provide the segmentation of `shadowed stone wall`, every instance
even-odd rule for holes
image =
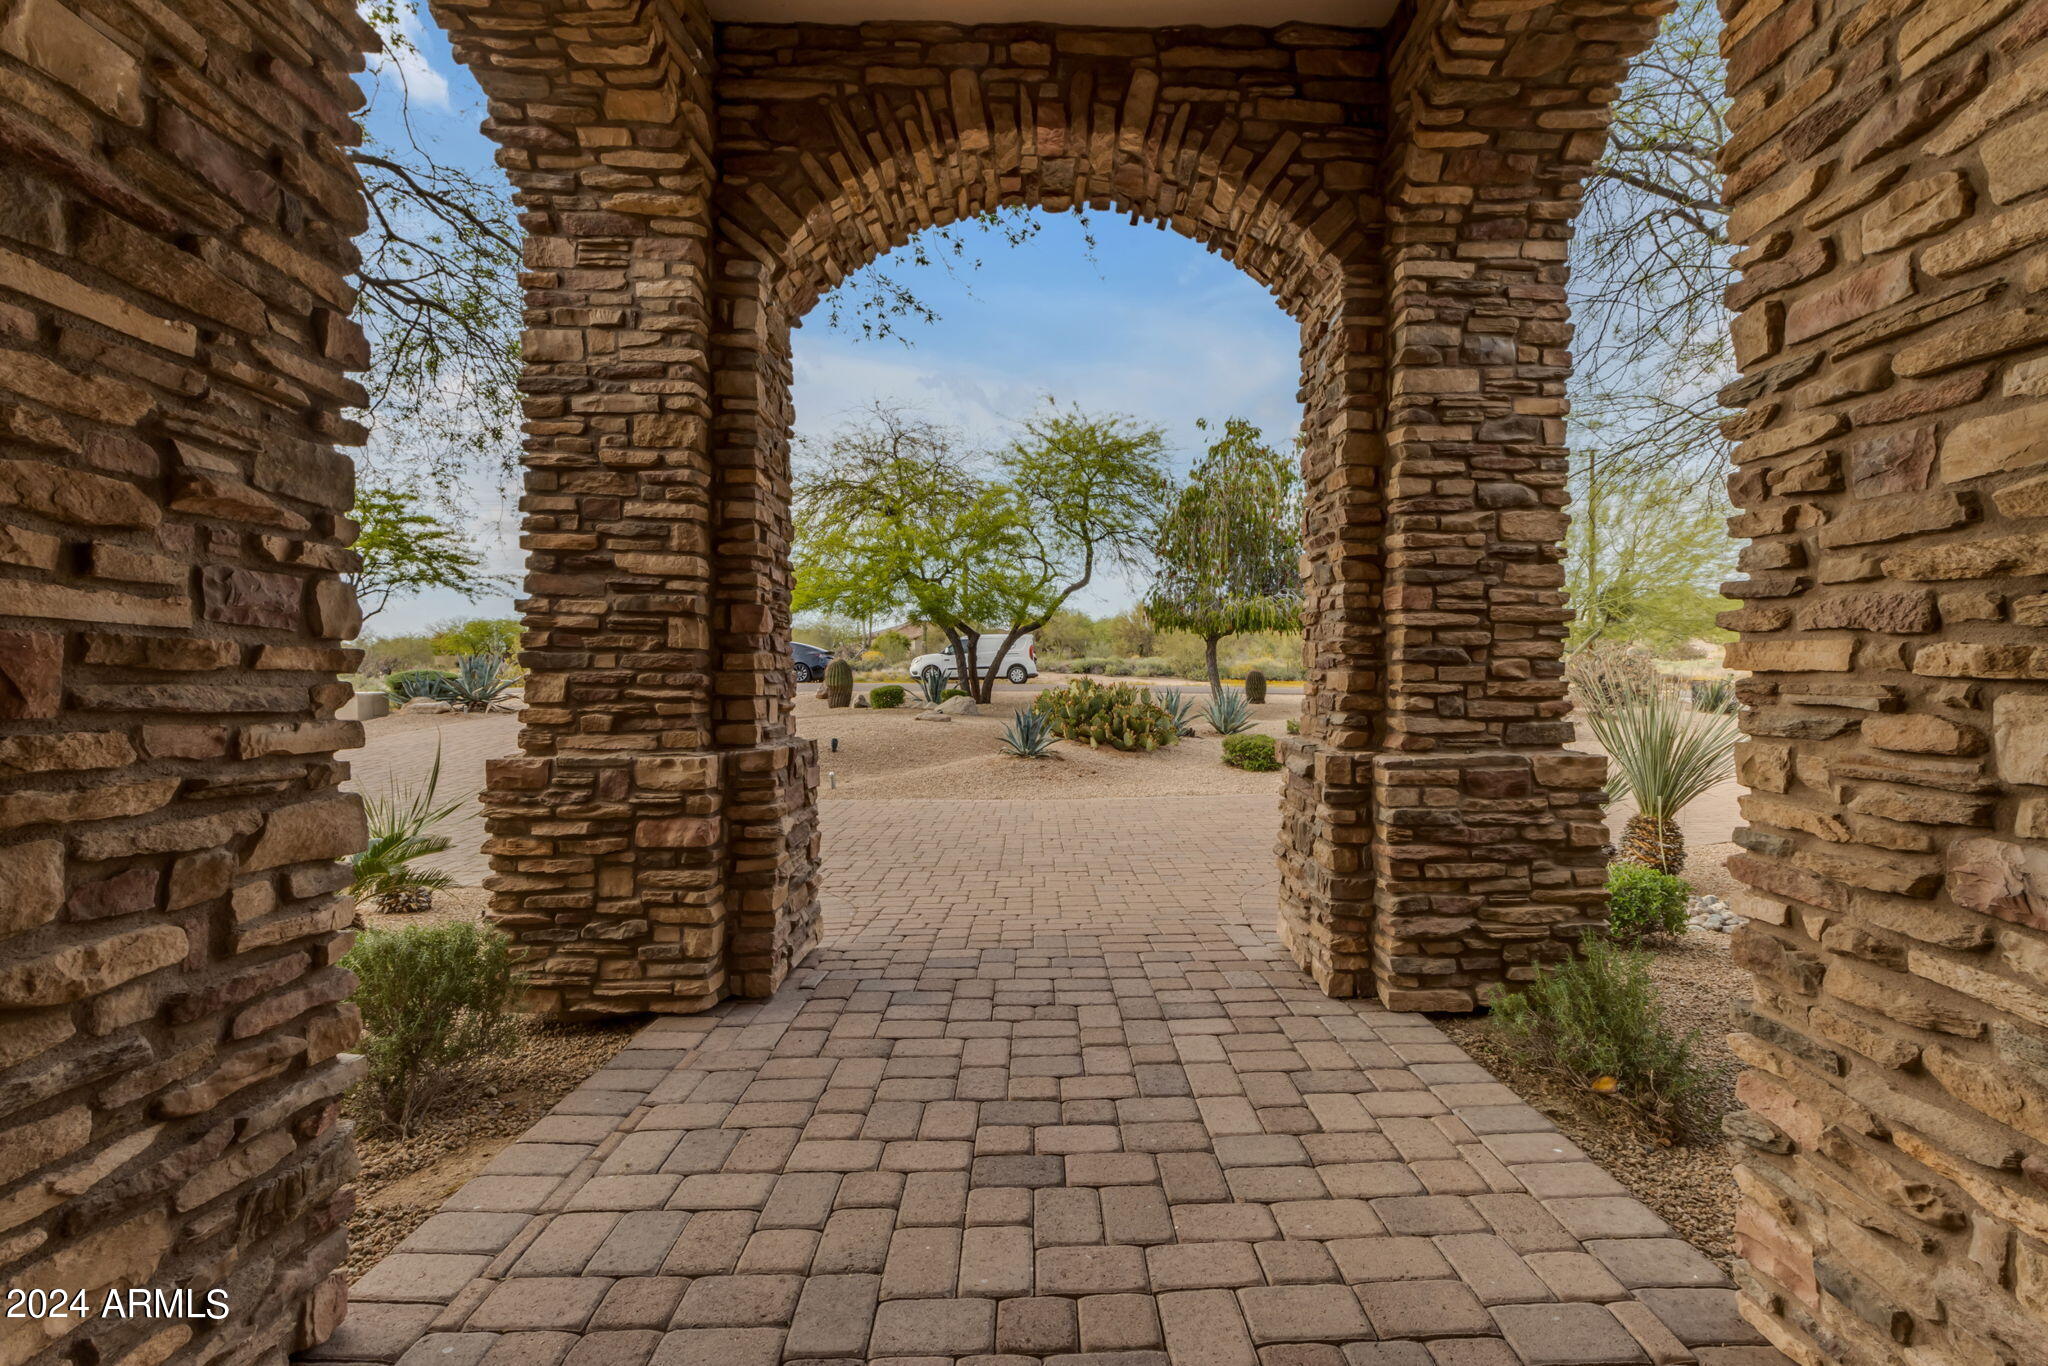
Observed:
[[[1723,158],[1743,279],[1730,293],[1743,380],[1731,388],[1736,534],[1747,537],[1729,664],[1749,671],[1739,766],[1747,828],[1732,870],[1749,885],[1735,954],[1756,976],[1755,1004],[1734,1040],[1743,1061],[1739,1241],[1747,1314],[1803,1366],[2041,1362],[2048,1337],[2048,694],[2048,174],[2048,4],[1951,0],[1902,5],[1755,0],[1728,6],[1732,134]]]
[[[1564,249],[1578,182],[1601,145],[1604,101],[1657,6],[1436,4],[1386,32],[1323,28],[1104,30],[1024,25],[713,26],[689,0],[596,0],[512,9],[479,0],[438,0],[435,11],[493,99],[489,127],[527,213],[530,700],[520,757],[492,769],[493,915],[518,937],[540,1009],[697,1011],[730,994],[766,995],[816,940],[814,751],[792,734],[787,669],[791,332],[825,291],[919,230],[1006,205],[1122,212],[1202,240],[1268,286],[1303,327],[1308,695],[1301,738],[1287,746],[1281,927],[1298,960],[1334,995],[1372,994],[1404,1008],[1471,1009],[1482,988],[1564,954],[1600,912],[1599,764],[1568,756],[1562,679]]]
[[[337,966],[352,914],[338,857],[362,846],[364,819],[331,754],[361,743],[359,726],[334,720],[360,617],[339,573],[352,566],[352,466],[335,448],[360,438],[340,413],[363,396],[347,373],[366,362],[347,280],[364,206],[345,155],[366,33],[348,0],[7,0],[0,4],[0,1285],[87,1293],[91,1318],[0,1318],[0,1362],[270,1361],[324,1339],[339,1319],[351,1149],[336,1101],[357,1074],[352,979]],[[106,1287],[226,1292],[223,1320],[100,1317]]]

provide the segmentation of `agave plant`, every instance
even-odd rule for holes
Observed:
[[[1182,736],[1191,736],[1195,734],[1193,723],[1195,718],[1194,701],[1180,690],[1169,688],[1155,688],[1150,691],[1154,703],[1167,713],[1178,734]]]
[[[936,707],[944,701],[950,686],[942,671],[934,668],[917,675],[915,680],[928,706]]]
[[[1254,724],[1250,707],[1241,691],[1226,687],[1208,704],[1204,718],[1218,735],[1232,735],[1248,730]]]
[[[1686,805],[1732,774],[1738,720],[1731,713],[1694,711],[1689,699],[1661,691],[1615,707],[1588,712],[1587,720],[1596,738],[1614,764],[1607,795],[1610,801],[1631,799],[1637,810],[1625,826],[1618,859],[1677,875],[1685,864],[1684,840],[1675,819]]]
[[[1019,758],[1042,759],[1051,757],[1050,751],[1058,741],[1053,732],[1050,719],[1036,712],[1027,710],[1016,713],[1000,737],[1000,745],[1004,752]]]
[[[439,747],[424,786],[403,797],[394,788],[382,799],[370,798],[365,801],[369,838],[365,849],[351,858],[351,894],[359,900],[370,900],[389,913],[429,910],[433,892],[453,884],[446,873],[414,866],[418,860],[449,849],[451,838],[431,831],[463,805],[462,798],[441,805],[436,799],[442,761]]]
[[[505,656],[494,652],[458,656],[456,671],[447,686],[455,702],[466,710],[474,712],[487,711],[510,690],[514,682]]]
[[[1723,713],[1734,713],[1739,709],[1732,679],[1721,677],[1705,680],[1697,680],[1691,683],[1691,696],[1696,709],[1702,712]]]

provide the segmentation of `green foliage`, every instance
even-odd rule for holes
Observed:
[[[1493,1000],[1493,1020],[1536,1062],[1593,1089],[1615,1095],[1657,1129],[1677,1138],[1697,1131],[1709,1077],[1693,1056],[1696,1033],[1679,1038],[1666,1023],[1649,974],[1647,954],[1618,947],[1589,933],[1578,958],[1540,971],[1537,979],[1522,990]]]
[[[1220,735],[1233,735],[1249,730],[1254,723],[1245,695],[1240,690],[1225,687],[1209,703],[1204,714],[1209,725]]]
[[[1290,735],[1299,735],[1301,731],[1301,723],[1299,717],[1288,717],[1285,723],[1286,732]]]
[[[958,691],[949,685],[943,673],[937,670],[927,670],[917,676],[914,681],[919,688],[927,705],[934,708],[952,695],[957,695]]]
[[[853,680],[852,667],[847,660],[834,658],[827,666],[824,677],[829,706],[836,709],[850,706]]]
[[[1619,944],[1632,945],[1649,938],[1684,934],[1687,924],[1687,911],[1691,890],[1683,879],[1635,863],[1616,863],[1609,866],[1607,884],[1609,902],[1608,935]]]
[[[1227,735],[1223,742],[1224,763],[1248,771],[1274,771],[1282,767],[1276,755],[1276,743],[1272,736],[1252,733]]]
[[[940,703],[956,697],[966,697],[970,695],[966,690],[949,685],[944,687],[939,699]]]
[[[871,689],[868,695],[870,708],[879,709],[896,709],[902,706],[906,697],[906,689],[900,685],[882,685]]]
[[[432,831],[463,805],[462,798],[443,804],[436,800],[442,764],[439,746],[424,786],[402,796],[394,786],[383,798],[367,798],[364,804],[369,837],[365,849],[352,857],[350,894],[358,900],[367,900],[389,910],[428,900],[432,892],[453,884],[447,874],[413,866],[417,860],[448,850],[451,840]]]
[[[440,623],[434,628],[433,645],[438,653],[446,655],[498,654],[509,659],[515,657],[523,646],[524,623],[517,619],[471,618]]]
[[[1245,673],[1243,689],[1247,702],[1255,705],[1265,703],[1268,677],[1261,671],[1255,669]]]
[[[1567,535],[1567,588],[1575,615],[1568,642],[1574,647],[1597,640],[1639,643],[1663,650],[1694,639],[1721,640],[1731,638],[1715,624],[1718,613],[1737,605],[1719,595],[1718,584],[1732,576],[1734,545],[1727,533],[1728,502],[1711,484],[1693,476],[1602,463],[1602,454],[1590,453],[1574,486],[1574,518]]]
[[[365,636],[356,643],[365,653],[358,672],[365,677],[383,677],[396,672],[431,667],[436,653],[432,640],[424,635],[386,637]]]
[[[1151,622],[1162,628],[1188,631],[1208,641],[1248,631],[1291,630],[1299,623],[1300,481],[1298,462],[1266,445],[1257,427],[1233,416],[1179,490],[1156,536],[1157,576],[1144,605]]]
[[[873,647],[884,663],[893,665],[902,663],[910,657],[911,647],[909,639],[899,632],[887,631],[876,635],[873,642]]]
[[[362,561],[359,569],[343,577],[355,589],[365,622],[384,608],[392,598],[430,589],[449,589],[473,600],[497,590],[504,581],[482,572],[483,557],[469,539],[430,508],[420,491],[398,487],[371,485],[359,489],[352,517],[361,526],[354,548]]]
[[[1732,678],[1719,677],[1710,679],[1693,681],[1689,687],[1695,710],[1713,713],[1735,713],[1740,709]]]
[[[384,680],[384,688],[389,698],[398,706],[421,698],[440,701],[455,701],[454,675],[442,670],[422,668],[406,670],[388,675]]]
[[[1737,717],[1726,713],[1694,712],[1689,701],[1667,690],[1586,715],[1590,729],[1614,765],[1607,792],[1609,801],[1632,800],[1639,814],[1659,824],[1673,820],[1687,804],[1733,774],[1733,747],[1738,737]]]
[[[494,653],[461,655],[449,685],[453,695],[452,699],[470,712],[483,712],[502,699],[515,683],[504,656]]]
[[[1050,719],[1034,710],[1016,713],[1000,736],[1000,746],[1005,753],[1021,758],[1043,759],[1051,757],[1051,749],[1057,742]]]
[[[800,464],[797,480],[794,610],[875,619],[906,611],[955,638],[1011,640],[1042,627],[1101,571],[1132,565],[1144,551],[1166,487],[1164,435],[1120,417],[1094,417],[1066,408],[1032,420],[1004,450],[984,458],[961,453],[957,433],[884,407],[836,435],[825,452]],[[975,696],[986,701],[992,678],[961,680]]]
[[[1195,715],[1193,699],[1178,689],[1156,688],[1151,690],[1152,699],[1170,718],[1177,734],[1181,736],[1190,736],[1194,734],[1193,723]]]
[[[1120,751],[1153,750],[1176,742],[1180,732],[1172,716],[1152,699],[1148,691],[1125,684],[1101,685],[1083,677],[1059,689],[1042,691],[1034,702],[1032,710],[1046,717],[1055,733],[1068,740],[1097,747],[1105,743]]]
[[[365,1035],[362,1047],[368,1062],[367,1085],[378,1116],[401,1134],[409,1133],[429,1103],[461,1069],[484,1056],[509,1051],[514,1035],[508,1011],[519,982],[512,963],[509,940],[493,930],[467,922],[434,926],[411,926],[395,931],[366,930],[342,962],[360,981],[352,998],[362,1013]]]

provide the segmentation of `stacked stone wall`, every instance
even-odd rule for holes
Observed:
[[[362,846],[364,818],[332,753],[361,743],[357,724],[334,720],[360,619],[348,586],[352,465],[336,448],[360,437],[342,413],[365,397],[348,373],[366,362],[348,280],[364,205],[347,157],[366,31],[348,0],[8,0],[0,5],[0,1285],[84,1294],[88,1315],[0,1317],[0,1362],[270,1362],[324,1339],[338,1320],[352,1150],[336,1102],[357,1074],[352,978],[336,964],[351,939],[344,856]],[[106,1290],[224,1292],[225,1316],[103,1316]]]
[[[1734,871],[1748,886],[1735,956],[1755,975],[1755,1002],[1738,1023],[1742,1208],[1737,1231],[1747,1314],[1803,1366],[2040,1362],[2048,1334],[2048,754],[2048,243],[2048,5],[2007,0],[1932,0],[1919,4],[1751,0],[1727,6],[1731,136],[1723,157],[1741,280],[1729,293],[1742,380],[1728,391],[1743,569],[1729,664],[1748,671],[1738,771],[1748,790]]]

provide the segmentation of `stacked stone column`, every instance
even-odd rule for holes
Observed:
[[[341,1268],[355,1157],[337,1103],[361,1073],[352,977],[337,964],[351,942],[348,856],[363,846],[365,818],[333,754],[362,744],[361,726],[335,719],[361,618],[342,574],[354,568],[350,409],[366,398],[349,374],[367,361],[348,280],[365,206],[346,154],[367,32],[350,0],[217,5],[158,0],[17,0],[0,6],[0,1286],[61,1296],[58,1306],[10,1298],[0,1319],[0,1362],[275,1362],[330,1335],[346,1303]],[[106,1294],[139,1290],[225,1296],[225,1317],[104,1314]]]
[[[1729,293],[1742,380],[1726,392],[1743,555],[1729,664],[1744,671],[1742,851],[1730,867],[1747,885],[1735,954],[1755,976],[1755,1004],[1739,1016],[1741,1189],[1737,1238],[1746,1314],[1801,1366],[2015,1366],[2042,1360],[2048,1331],[2048,635],[2048,5],[1931,0],[1914,6],[1748,2],[1727,5],[1731,135],[1722,157],[1742,280]]]
[[[1567,618],[1559,551],[1565,528],[1564,382],[1570,365],[1564,265],[1577,188],[1604,144],[1605,106],[1626,57],[1650,40],[1657,5],[1514,6],[1450,3],[1421,7],[1389,58],[1389,148],[1383,194],[1387,224],[1381,276],[1385,391],[1379,432],[1353,438],[1371,454],[1346,468],[1352,485],[1382,490],[1372,532],[1377,558],[1343,557],[1354,574],[1370,564],[1378,602],[1348,609],[1342,626],[1355,636],[1369,613],[1379,628],[1377,716],[1354,715],[1339,738],[1323,720],[1315,758],[1325,793],[1349,790],[1346,808],[1370,817],[1317,833],[1316,849],[1344,848],[1345,893],[1369,888],[1369,911],[1345,896],[1301,904],[1288,884],[1284,921],[1314,931],[1289,935],[1297,957],[1333,992],[1362,987],[1398,1009],[1471,1010],[1494,984],[1530,979],[1539,963],[1566,955],[1604,913],[1603,760],[1565,752],[1571,733],[1560,658]]]
[[[488,131],[516,188],[527,236],[526,429],[527,697],[520,756],[491,764],[487,797],[493,919],[515,937],[535,1009],[561,1014],[701,1011],[730,994],[767,995],[814,942],[811,748],[789,737],[779,641],[786,641],[786,523],[776,511],[787,478],[750,465],[754,453],[713,438],[722,408],[747,399],[715,380],[710,21],[695,0],[597,0],[527,8],[514,18],[495,5],[446,0],[435,11],[493,101]]]

